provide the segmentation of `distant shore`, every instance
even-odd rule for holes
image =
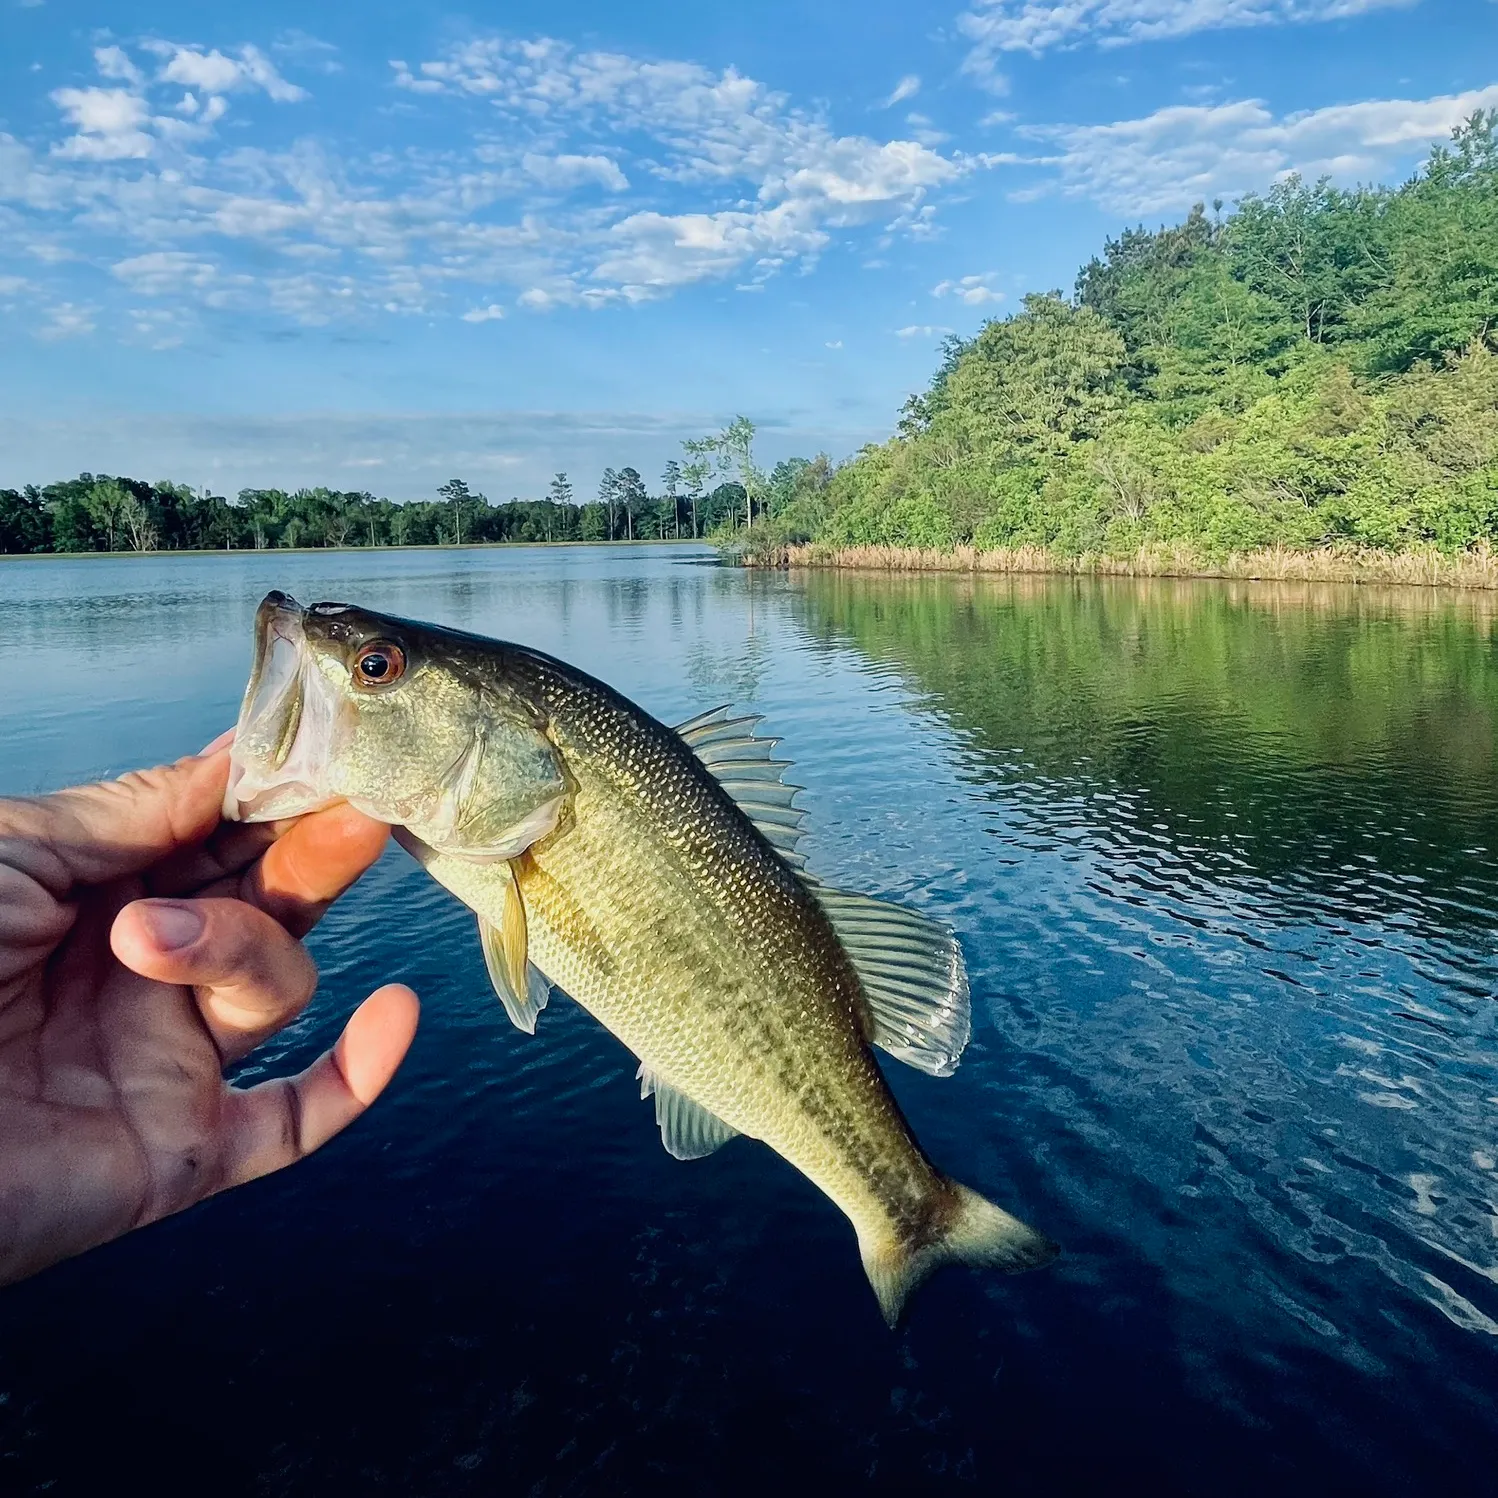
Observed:
[[[401,551],[502,551],[526,549],[553,549],[605,547],[625,549],[646,546],[695,546],[711,549],[714,543],[704,538],[669,537],[605,540],[509,541],[461,543],[415,543],[396,545],[358,546],[194,548],[173,548],[138,551],[130,549],[60,552],[56,551],[0,553],[0,563],[14,561],[141,559],[170,557],[267,556],[334,554],[371,554]]]
[[[1450,555],[1434,549],[1393,553],[1361,548],[1322,548],[1311,550],[1270,547],[1209,559],[1188,547],[1148,546],[1121,557],[1093,554],[1065,557],[1040,546],[983,550],[967,545],[944,549],[883,546],[838,547],[815,543],[768,548],[743,555],[743,565],[762,568],[846,569],[908,573],[1060,574],[1078,576],[1120,576],[1394,584],[1498,590],[1498,552],[1485,549]]]

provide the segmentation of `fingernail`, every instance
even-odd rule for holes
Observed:
[[[153,942],[160,949],[170,951],[188,946],[202,934],[204,923],[201,914],[192,904],[158,900],[139,902],[140,918]]]
[[[235,728],[231,727],[219,735],[198,752],[198,757],[205,757],[231,744],[235,736]]]

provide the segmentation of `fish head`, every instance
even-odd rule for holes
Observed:
[[[545,716],[510,679],[504,645],[336,602],[301,606],[287,594],[272,591],[257,610],[253,667],[237,725],[224,813],[232,820],[264,821],[299,815],[343,800],[385,823],[406,827],[429,846],[478,859],[512,858],[559,826],[574,784],[547,731]]]

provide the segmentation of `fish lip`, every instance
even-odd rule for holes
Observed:
[[[307,648],[304,610],[291,595],[273,589],[257,608],[254,630],[254,659],[237,724],[222,812],[227,820],[260,821],[304,813],[342,799],[324,794],[314,782],[326,758],[328,732],[332,724],[331,703]],[[319,729],[324,740],[320,745],[309,741]]]

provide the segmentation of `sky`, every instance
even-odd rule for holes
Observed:
[[[47,481],[86,470],[189,483],[231,495],[243,485],[326,485],[411,499],[458,475],[496,500],[541,493],[558,468],[587,496],[604,465],[637,467],[652,482],[679,442],[745,414],[759,426],[762,460],[826,451],[837,460],[890,433],[905,395],[926,385],[947,331],[967,336],[1035,290],[1071,289],[1079,267],[1125,226],[1175,221],[1197,200],[1231,202],[1294,171],[1346,183],[1400,180],[1473,109],[1498,107],[1498,3],[1490,0],[771,0],[731,7],[648,0],[631,5],[517,1],[459,11],[426,5],[0,0],[0,486]]]

